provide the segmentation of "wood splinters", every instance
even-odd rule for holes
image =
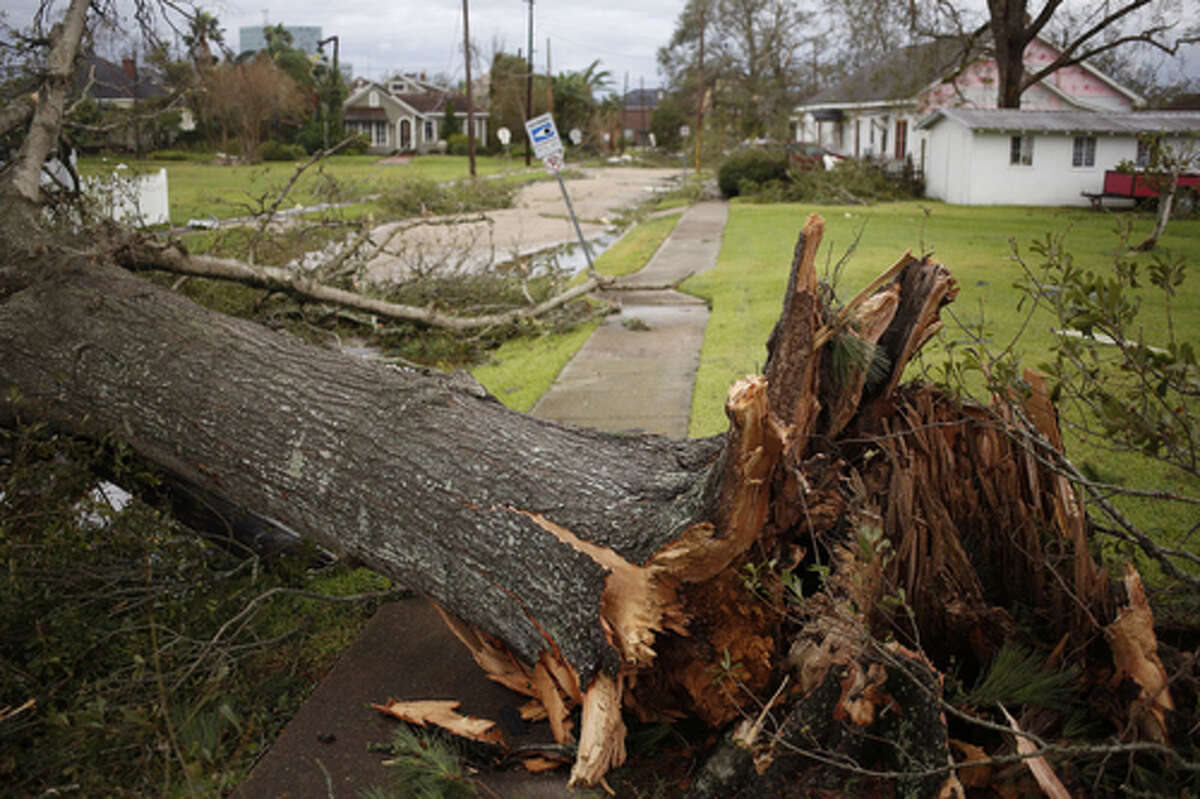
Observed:
[[[568,784],[571,788],[597,784],[608,771],[623,764],[626,758],[625,741],[626,730],[622,717],[622,687],[619,679],[601,673],[593,682],[584,695],[578,753]]]
[[[420,726],[431,724],[442,728],[457,736],[479,742],[502,746],[507,746],[502,734],[493,721],[486,719],[464,715],[458,712],[460,702],[456,700],[434,700],[390,701],[383,705],[373,704],[371,707],[406,722]]]
[[[1167,744],[1167,715],[1175,709],[1168,685],[1167,673],[1158,655],[1153,616],[1140,575],[1132,565],[1127,565],[1124,581],[1129,603],[1106,629],[1118,677],[1132,679],[1140,688],[1139,696],[1132,705],[1131,714],[1144,736],[1159,743]]]

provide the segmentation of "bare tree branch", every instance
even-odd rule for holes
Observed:
[[[524,319],[536,318],[600,287],[600,281],[593,279],[533,306],[523,307],[502,313],[482,316],[456,316],[418,307],[394,303],[321,284],[291,270],[276,267],[252,265],[233,259],[189,254],[175,244],[159,245],[141,239],[123,242],[114,254],[117,262],[129,269],[157,268],[188,275],[225,279],[256,287],[280,291],[312,300],[332,303],[394,319],[409,321],[458,332],[506,324]]]
[[[11,180],[12,189],[31,204],[39,200],[40,177],[42,165],[57,142],[64,112],[66,95],[73,65],[84,33],[84,24],[91,0],[72,0],[61,23],[55,25],[51,33],[52,46],[48,62],[47,75],[38,98],[29,132],[22,143]]]

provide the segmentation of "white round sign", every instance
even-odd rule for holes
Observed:
[[[511,139],[511,133],[507,127],[501,127],[496,130],[496,135],[498,139],[503,146],[509,146]]]
[[[582,132],[577,128],[573,128],[569,133],[569,137],[573,145],[578,146],[582,142],[583,138]]]
[[[544,160],[546,168],[549,172],[554,173],[561,171],[564,166],[563,158],[561,152],[557,152],[547,156]]]
[[[691,132],[689,125],[682,125],[679,129],[679,134],[683,139],[689,136]]]

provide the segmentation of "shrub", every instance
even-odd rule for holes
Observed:
[[[784,180],[787,176],[787,165],[786,154],[762,149],[744,149],[731,154],[721,165],[718,171],[718,185],[724,197],[733,197],[745,193],[752,193],[759,186],[774,180]]]
[[[360,132],[353,135],[352,140],[345,146],[341,152],[348,154],[354,154],[358,155],[365,154],[371,146],[370,138],[365,134]]]
[[[261,152],[262,161],[287,161],[304,160],[307,154],[302,146],[294,144],[288,144],[271,140],[262,145]]]
[[[466,134],[460,133],[455,133],[447,137],[447,147],[449,154],[462,156],[468,154],[468,138]]]

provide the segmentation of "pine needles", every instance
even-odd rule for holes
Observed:
[[[1066,709],[1070,704],[1070,697],[1080,673],[1078,666],[1073,665],[1058,669],[1047,668],[1042,656],[1018,643],[1007,642],[994,659],[988,672],[964,698],[966,704],[980,706],[1001,703],[1012,705],[1030,705],[1052,709]]]
[[[407,724],[397,726],[392,742],[378,748],[389,756],[382,764],[393,768],[393,775],[386,788],[376,788],[360,795],[361,799],[391,799],[398,796],[407,799],[469,799],[479,795],[474,781],[464,773],[462,754],[454,744],[439,734],[415,729]]]

